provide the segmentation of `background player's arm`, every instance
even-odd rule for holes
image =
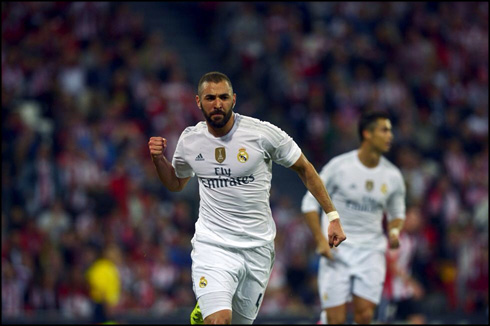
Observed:
[[[166,139],[161,137],[151,137],[148,143],[149,148],[152,159],[158,174],[159,178],[168,190],[175,192],[181,191],[186,185],[190,178],[191,177],[184,178],[180,178],[176,176],[174,167],[172,165],[165,157],[163,154],[165,150],[166,146]]]
[[[315,198],[323,209],[327,214],[336,210],[326,189],[321,179],[316,170],[302,153],[300,157],[290,168],[296,171],[306,187]],[[337,246],[346,239],[339,219],[330,221],[328,233],[328,242],[331,248],[333,245]],[[310,228],[317,243],[317,245],[321,245],[322,239],[325,239],[322,233],[318,213],[315,214],[305,214],[307,224]],[[321,250],[321,248],[317,248],[317,250]]]
[[[388,222],[388,233],[389,245],[391,249],[393,249],[398,248],[400,244],[399,241],[399,234],[403,227],[404,221],[404,220],[400,218],[396,218]]]
[[[328,242],[324,237],[323,232],[321,232],[321,226],[319,226],[320,216],[318,212],[314,211],[310,211],[303,214],[305,218],[307,224],[312,231],[315,241],[317,245],[316,252],[330,259],[333,259],[333,255],[330,249]],[[318,234],[312,230],[319,230]]]

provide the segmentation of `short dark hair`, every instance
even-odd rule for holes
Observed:
[[[231,82],[229,78],[225,74],[220,72],[215,71],[213,72],[209,72],[205,74],[200,78],[197,91],[198,91],[198,95],[200,96],[202,91],[202,87],[203,83],[208,82],[218,83],[224,81],[226,81],[229,85],[233,94],[233,87]]]
[[[361,143],[364,140],[363,131],[367,129],[372,130],[374,127],[374,125],[378,119],[382,118],[383,119],[390,119],[388,112],[382,111],[366,111],[368,112],[363,112],[360,118],[358,128],[358,132]]]

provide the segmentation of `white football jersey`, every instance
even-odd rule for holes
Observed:
[[[405,184],[400,170],[385,158],[381,157],[379,164],[374,168],[369,168],[362,164],[358,157],[358,150],[356,149],[333,158],[320,172],[320,176],[340,216],[342,226],[347,238],[342,244],[377,249],[385,251],[387,243],[387,239],[383,234],[382,220],[385,211],[389,221],[396,218],[405,219]],[[302,201],[302,212],[318,211],[320,205],[308,190]],[[329,222],[324,211],[322,217],[322,229],[326,235]]]
[[[195,239],[233,247],[248,248],[260,246],[271,242],[275,239],[276,229],[271,212],[269,200],[272,175],[272,161],[286,167],[292,166],[300,157],[301,150],[291,137],[281,129],[267,122],[235,113],[235,122],[229,133],[222,137],[216,137],[210,134],[204,121],[184,130],[178,141],[172,162],[178,177],[183,178],[197,175],[199,186],[200,200],[199,217],[196,223]]]

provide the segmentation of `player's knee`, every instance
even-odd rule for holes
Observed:
[[[231,319],[227,318],[211,318],[213,317],[204,319],[204,324],[217,325],[224,325],[231,324]]]
[[[374,315],[374,311],[370,309],[365,309],[355,314],[355,322],[358,324],[370,324],[372,320]]]
[[[204,319],[204,324],[231,324],[231,319],[232,321],[231,315],[231,311],[230,313],[221,311],[222,312],[215,313],[208,316]]]
[[[249,325],[253,324],[254,320],[255,319],[248,318],[243,316],[239,314],[234,312],[232,315],[232,323],[234,324]]]
[[[345,315],[329,314],[327,312],[327,318],[328,324],[345,324],[346,318],[346,316]]]
[[[346,320],[346,308],[345,304],[341,304],[341,305],[334,307],[328,308],[325,310],[328,324],[345,324]]]

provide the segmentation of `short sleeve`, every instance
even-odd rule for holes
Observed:
[[[177,177],[182,178],[193,177],[195,174],[191,167],[188,163],[185,156],[185,137],[186,131],[184,131],[179,138],[173,158],[172,163]]]
[[[262,145],[264,149],[274,162],[288,168],[292,166],[297,161],[301,155],[301,150],[294,140],[286,132],[274,125],[268,122],[263,122],[262,137]]]

